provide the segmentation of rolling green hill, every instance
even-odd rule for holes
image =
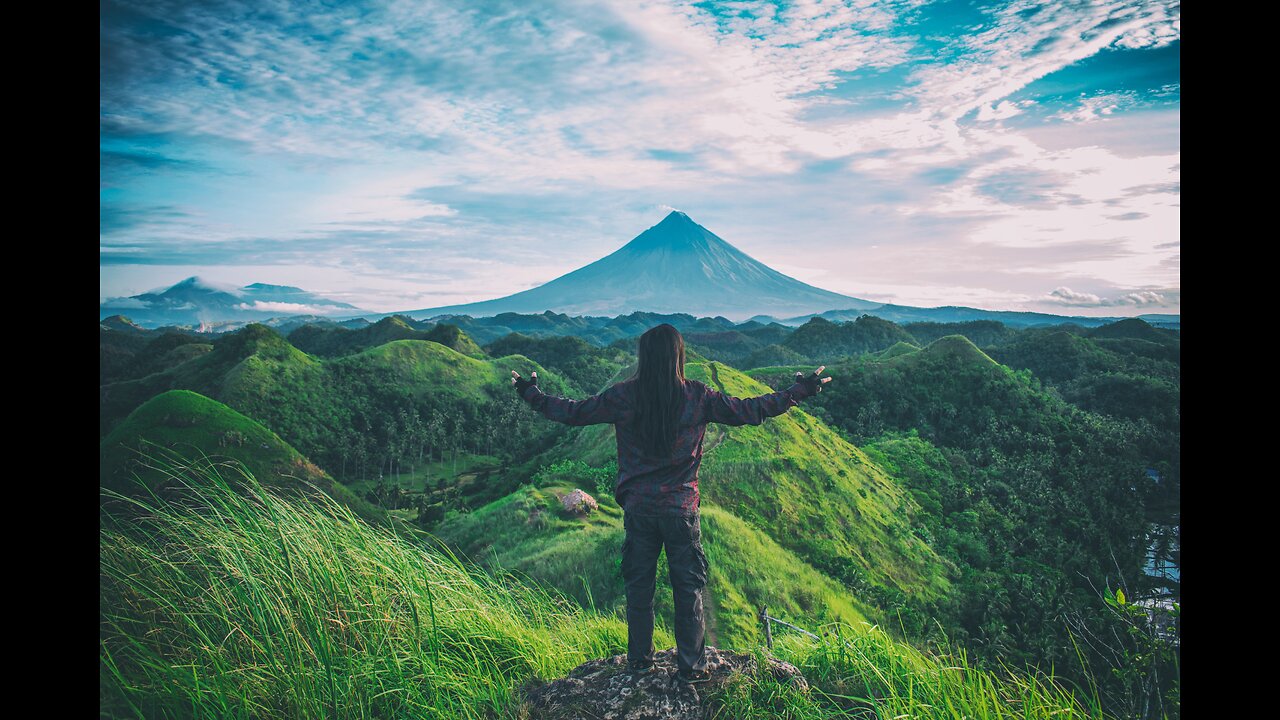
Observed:
[[[683,334],[686,347],[705,357],[736,365],[740,364],[754,352],[764,347],[765,343],[745,333],[735,330],[710,332],[690,333]]]
[[[761,426],[728,427],[715,424],[707,426],[700,486],[704,507],[714,506],[759,531],[813,567],[859,591],[859,601],[887,612],[899,610],[923,622],[920,609],[948,595],[948,565],[912,532],[915,500],[862,452],[800,407],[767,421]],[[567,457],[600,467],[616,456],[616,441],[611,424],[570,428],[556,445],[540,457],[545,465]],[[693,354],[687,356],[686,375],[739,398],[769,393],[771,389],[736,370]],[[621,379],[631,372],[628,367],[614,379]]]
[[[110,330],[127,334],[136,334],[141,335],[150,332],[125,316],[121,315],[114,315],[100,320],[100,330]]]
[[[1130,339],[1141,340],[1164,346],[1171,346],[1179,343],[1180,331],[1154,327],[1140,318],[1129,318],[1092,329],[1088,333],[1089,337],[1097,339]]]
[[[398,340],[417,340],[437,342],[470,357],[485,358],[485,354],[475,342],[456,326],[448,324],[436,324],[424,330],[413,327],[402,316],[390,316],[368,326],[356,329],[349,329],[335,325],[308,324],[297,328],[287,335],[289,342],[299,349],[319,357],[340,357]]]
[[[929,547],[912,533],[912,519],[917,509],[909,494],[863,453],[805,410],[806,403],[758,426],[708,426],[707,450],[701,472],[703,497],[767,532],[774,539],[832,576],[851,584],[855,577],[865,580],[864,588],[892,591],[873,600],[887,610],[900,594],[926,602],[940,598],[950,590],[945,566]],[[771,388],[732,368],[716,363],[691,363],[686,373],[725,393],[739,397],[751,397],[772,392]]]
[[[1120,368],[1120,360],[1086,337],[1062,330],[1050,331],[1029,330],[1023,332],[1016,341],[990,350],[991,354],[1009,367],[1030,369],[1041,380],[1048,383],[1061,383],[1089,374]]]
[[[775,343],[761,348],[753,352],[742,361],[741,368],[751,368],[774,365],[802,364],[806,361],[803,356],[791,349]]]
[[[153,396],[171,389],[187,389],[215,399],[262,423],[343,481],[353,483],[391,477],[420,491],[428,482],[439,482],[440,465],[431,479],[423,471],[448,453],[451,474],[467,473],[473,461],[492,467],[496,457],[511,466],[511,472],[466,485],[463,502],[481,504],[510,493],[518,479],[532,473],[521,465],[556,437],[556,429],[530,416],[510,387],[510,371],[538,372],[543,386],[550,392],[570,394],[581,390],[558,374],[521,355],[479,360],[433,341],[400,340],[328,361],[308,356],[265,325],[252,325],[218,340],[211,351],[168,370],[135,380],[100,387],[100,425],[104,435],[131,411]]]
[[[853,321],[837,323],[815,316],[798,328],[781,343],[813,362],[828,364],[845,357],[881,351],[899,342],[915,344],[917,339],[895,323],[872,316],[862,316]]]
[[[624,514],[610,496],[584,487],[597,498],[600,509],[584,517],[566,514],[558,499],[581,485],[547,472],[534,483],[470,513],[453,516],[433,531],[454,550],[492,569],[523,575],[538,585],[557,588],[585,607],[624,616],[625,600],[620,565]],[[751,647],[763,641],[756,615],[761,604],[769,605],[772,615],[815,624],[838,621],[855,624],[880,613],[759,530],[710,503],[702,508],[703,540],[710,567],[709,590],[705,597],[709,642],[719,647]],[[664,561],[660,559],[654,612],[667,628],[674,609]]]
[[[140,377],[160,371],[186,360],[202,351],[186,347],[192,344],[208,350],[207,337],[193,333],[173,330],[155,331],[143,329],[120,316],[113,316],[102,321],[100,325],[100,385]]]
[[[511,333],[484,346],[484,350],[494,357],[505,357],[511,355],[521,355],[535,360],[543,366],[560,374],[571,381],[584,392],[592,394],[600,391],[621,366],[633,361],[634,357],[619,349],[598,347],[577,336],[532,337],[519,333]]]
[[[1144,590],[1141,569],[1145,549],[1139,528],[1145,527],[1144,506],[1177,482],[1177,442],[1148,425],[1088,412],[1066,402],[1027,370],[1016,371],[1000,364],[963,337],[949,335],[913,353],[886,360],[855,358],[827,368],[834,381],[809,402],[909,488],[922,507],[918,532],[959,569],[954,590],[936,615],[951,637],[988,661],[1079,667],[1063,617],[1084,617],[1101,629],[1111,620],[1096,590],[1119,573],[1128,579],[1131,594]],[[1056,332],[1043,336],[1065,348],[1082,350],[1072,362],[1087,361],[1101,353],[1073,334]],[[751,374],[778,387],[790,382],[791,368],[766,368]],[[1143,471],[1155,467],[1166,479],[1158,487]]]
[[[166,390],[187,389],[219,400],[261,421],[266,420],[247,407],[239,406],[232,394],[241,388],[262,390],[262,385],[269,384],[277,397],[299,393],[314,392],[318,385],[321,369],[317,361],[294,347],[272,329],[260,324],[251,324],[243,329],[217,338],[211,350],[177,366],[136,379],[105,384],[100,387],[100,434],[104,436],[122,419],[145,401]]]
[[[1139,319],[1105,326],[1082,336],[1065,332],[1024,331],[1014,342],[988,349],[994,358],[1015,369],[1029,369],[1038,378],[1057,389],[1064,399],[1083,409],[1131,420],[1145,419],[1170,436],[1158,442],[1174,444],[1180,421],[1180,341],[1169,331],[1150,327]]]
[[[899,342],[879,353],[878,357],[883,360],[887,360],[918,351],[920,348],[916,345],[904,342]]]
[[[331,357],[344,355],[395,340],[406,339],[421,339],[426,333],[409,326],[400,316],[391,316],[361,328],[349,329],[330,322],[304,324],[288,332],[286,336],[290,343],[304,352],[321,357]]]
[[[314,486],[346,505],[370,522],[386,522],[385,512],[356,496],[267,428],[221,403],[190,391],[174,390],[156,396],[134,411],[100,443],[100,483],[102,487],[125,493],[137,491],[139,481],[153,491],[171,479],[168,473],[160,470],[145,456],[159,453],[166,458],[215,463],[239,462],[265,485],[285,489],[304,489]],[[234,475],[236,470],[222,470]]]
[[[963,322],[911,322],[901,326],[916,339],[916,345],[926,345],[942,337],[950,335],[962,335],[979,347],[986,347],[1010,341],[1018,335],[1020,331],[995,320],[974,320]]]

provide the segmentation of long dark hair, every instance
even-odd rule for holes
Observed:
[[[683,409],[685,352],[684,341],[679,331],[672,325],[663,323],[646,331],[639,339],[638,366],[633,376],[636,405],[636,426],[642,445],[647,453],[656,456],[669,454],[675,441],[678,422]]]

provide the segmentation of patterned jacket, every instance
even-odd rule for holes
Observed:
[[[712,422],[735,426],[747,424],[760,425],[766,418],[781,415],[807,396],[805,386],[798,382],[781,391],[746,399],[724,395],[699,381],[686,379],[684,385],[684,402],[672,451],[667,457],[652,457],[644,451],[635,423],[634,380],[619,382],[599,394],[583,400],[574,400],[544,394],[536,385],[525,388],[522,398],[546,418],[572,426],[610,423],[615,425],[619,471],[615,489],[615,499],[626,512],[641,515],[692,515],[698,513],[700,505],[698,477],[706,424]]]

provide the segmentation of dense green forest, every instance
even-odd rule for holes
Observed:
[[[1086,690],[1114,717],[1178,717],[1177,646],[1147,607],[1180,599],[1176,573],[1150,573],[1152,564],[1177,566],[1180,528],[1180,335],[1133,319],[1089,329],[1073,325],[1014,329],[992,321],[896,324],[869,316],[837,323],[816,316],[798,328],[683,316],[691,376],[743,398],[789,384],[794,373],[825,364],[834,381],[800,408],[757,427],[708,427],[702,486],[712,580],[709,634],[728,647],[760,644],[752,609],[767,603],[802,624],[875,622],[897,639],[941,655],[963,651],[974,665],[1000,674],[1041,670]],[[621,511],[612,501],[612,427],[565,428],[541,419],[510,392],[510,370],[537,371],[546,392],[583,398],[630,374],[637,336],[659,317],[640,313],[591,321],[550,314],[485,319],[486,336],[472,338],[466,317],[435,324],[394,317],[360,327],[303,325],[283,334],[260,324],[215,337],[176,330],[147,331],[118,318],[100,324],[100,423],[103,487],[119,490],[138,469],[136,449],[147,445],[233,458],[268,485],[284,490],[300,476],[377,526],[416,527],[461,556],[563,593],[580,608],[621,616],[616,557],[621,541]],[[601,508],[589,518],[563,517],[556,497],[577,487],[596,495]]]

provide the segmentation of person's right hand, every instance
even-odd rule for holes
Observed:
[[[523,397],[524,390],[531,386],[536,386],[538,381],[537,371],[531,372],[531,379],[526,380],[516,371],[512,369],[512,384],[518,396]]]
[[[798,371],[795,376],[795,382],[804,386],[806,393],[806,397],[813,396],[822,390],[822,385],[832,380],[831,376],[823,377],[819,377],[826,365],[818,367],[810,376]]]

